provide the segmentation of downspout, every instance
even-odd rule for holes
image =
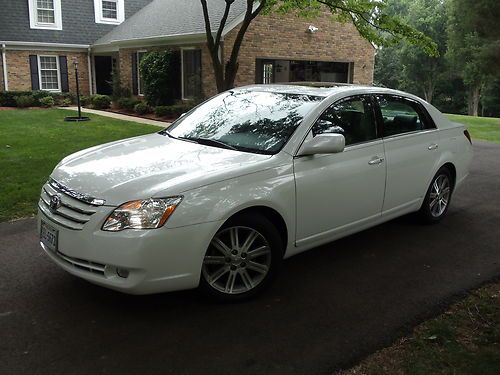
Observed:
[[[2,68],[3,72],[4,88],[5,91],[8,91],[8,77],[7,70],[6,51],[6,45],[4,44],[2,44]]]
[[[92,95],[93,95],[93,76],[91,60],[91,49],[89,46],[87,55],[88,71],[89,89],[89,94]]]

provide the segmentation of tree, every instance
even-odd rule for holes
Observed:
[[[352,22],[362,37],[374,44],[380,46],[388,46],[396,44],[403,40],[408,41],[411,45],[418,46],[429,55],[437,55],[437,46],[428,36],[385,12],[387,0],[250,0],[246,0],[246,11],[225,66],[219,55],[223,30],[226,25],[231,7],[237,0],[225,0],[225,9],[216,32],[212,29],[208,9],[207,0],[200,0],[203,10],[208,49],[211,57],[218,92],[221,92],[233,87],[238,67],[238,57],[244,37],[252,21],[261,13],[276,12],[280,13],[295,12],[302,16],[316,16],[324,9],[328,9],[340,22]]]
[[[476,0],[472,2],[465,0],[450,0],[449,9],[448,34],[448,55],[453,67],[463,80],[468,92],[468,115],[478,116],[481,96],[481,89],[484,84],[500,74],[498,67],[498,61],[500,61],[500,28],[497,21],[500,16],[500,2],[496,0]]]

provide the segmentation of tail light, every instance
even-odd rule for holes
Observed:
[[[466,138],[467,138],[470,143],[471,145],[472,143],[472,142],[470,134],[468,131],[469,130],[464,130],[464,134]]]

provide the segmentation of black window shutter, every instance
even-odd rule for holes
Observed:
[[[137,69],[138,71],[137,53],[132,53],[131,59],[132,61],[132,91],[133,95],[138,95],[138,82]]]
[[[67,61],[67,57],[65,56],[59,56],[60,77],[61,81],[61,91],[64,92],[69,92],[68,72]]]
[[[30,65],[31,81],[32,90],[38,90],[40,89],[39,78],[38,63],[38,59],[36,55],[30,55],[29,58]]]

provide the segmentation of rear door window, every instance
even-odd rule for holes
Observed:
[[[401,97],[396,97],[380,95],[377,98],[383,122],[383,133],[385,137],[420,131],[432,127],[427,124],[428,121],[418,103]]]

